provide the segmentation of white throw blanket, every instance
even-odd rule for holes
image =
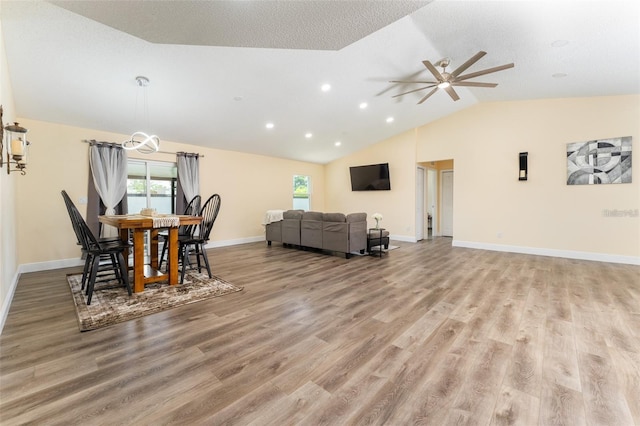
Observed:
[[[152,216],[153,223],[153,227],[155,228],[178,227],[180,223],[179,217],[175,216]]]
[[[263,225],[266,225],[275,222],[283,220],[283,214],[285,210],[267,210],[264,217],[263,221]]]

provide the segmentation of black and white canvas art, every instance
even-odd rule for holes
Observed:
[[[581,185],[627,183],[632,183],[632,136],[595,140],[567,144],[567,185]]]

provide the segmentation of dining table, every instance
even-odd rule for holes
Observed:
[[[178,253],[179,249],[178,236],[178,227],[182,225],[199,225],[202,221],[202,217],[186,215],[154,215],[129,214],[125,215],[102,215],[97,218],[101,223],[112,226],[118,229],[120,237],[124,242],[128,242],[131,233],[133,237],[133,292],[144,292],[145,285],[166,280],[171,285],[178,285]],[[162,229],[168,229],[168,264],[166,274],[158,269],[158,232]],[[150,259],[149,264],[144,263],[145,253],[144,236],[147,231],[150,232]],[[128,268],[129,256],[128,250],[125,254],[125,260]]]

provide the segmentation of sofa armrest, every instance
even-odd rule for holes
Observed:
[[[282,221],[278,221],[276,222],[272,222],[266,225],[265,228],[266,240],[270,246],[271,241],[282,242]]]
[[[367,246],[367,213],[352,213],[346,216],[347,223],[349,224],[349,251],[352,252],[365,250]]]

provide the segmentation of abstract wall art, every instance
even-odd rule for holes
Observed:
[[[567,144],[567,185],[582,185],[628,183],[632,183],[632,136],[601,139]]]

